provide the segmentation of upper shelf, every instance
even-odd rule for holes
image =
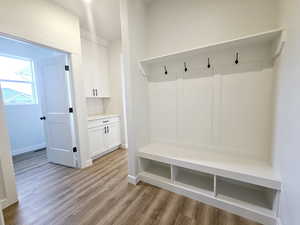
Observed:
[[[273,47],[273,58],[276,58],[280,53],[286,41],[285,32],[282,28],[273,30],[239,38],[207,45],[183,51],[173,53],[156,57],[147,58],[140,61],[140,68],[143,74],[146,75],[148,70],[147,67],[153,64],[166,62],[172,60],[186,59],[193,56],[211,52],[214,52],[226,49],[231,49],[229,48],[235,49],[247,46],[253,45],[266,44],[270,43]]]

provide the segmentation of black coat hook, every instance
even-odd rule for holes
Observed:
[[[235,64],[238,64],[239,62],[239,53],[237,51],[236,56]]]
[[[211,66],[210,62],[210,58],[208,58],[208,63],[207,67],[210,68]]]
[[[185,61],[184,63],[184,71],[187,72],[188,70],[186,63]]]
[[[168,73],[167,68],[168,67],[164,66],[164,70],[166,72],[164,72],[166,76]]]

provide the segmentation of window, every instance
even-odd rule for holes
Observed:
[[[34,75],[33,64],[32,60],[2,56],[0,54],[0,80],[2,91],[3,96],[4,104],[9,105],[37,104],[36,92]]]

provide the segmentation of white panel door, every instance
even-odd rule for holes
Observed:
[[[45,130],[47,145],[47,154],[49,162],[51,162],[71,167],[76,167],[76,153],[73,152],[73,147],[75,147],[74,122],[73,114],[68,112],[72,104],[71,99],[70,76],[69,72],[65,71],[65,66],[67,62],[66,56],[58,56],[42,63],[41,66],[42,73],[41,78],[43,90],[43,99],[42,103],[45,120]]]
[[[105,151],[106,150],[105,141],[104,143],[105,133],[105,128],[103,127],[94,127],[96,128],[91,128],[88,130],[89,134],[89,146],[91,158]]]

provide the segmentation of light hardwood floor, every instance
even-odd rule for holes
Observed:
[[[25,172],[28,170],[47,164],[48,160],[47,161],[46,149],[42,149],[37,151],[21,154],[13,157],[13,161],[15,173],[18,174]]]
[[[48,163],[44,165],[26,171],[17,175],[17,184],[20,202],[4,211],[7,225],[258,225],[258,224],[226,212],[201,203],[150,185],[142,183],[136,186],[127,183],[127,152],[124,150],[118,150],[95,161],[92,167],[82,170],[68,168]]]

